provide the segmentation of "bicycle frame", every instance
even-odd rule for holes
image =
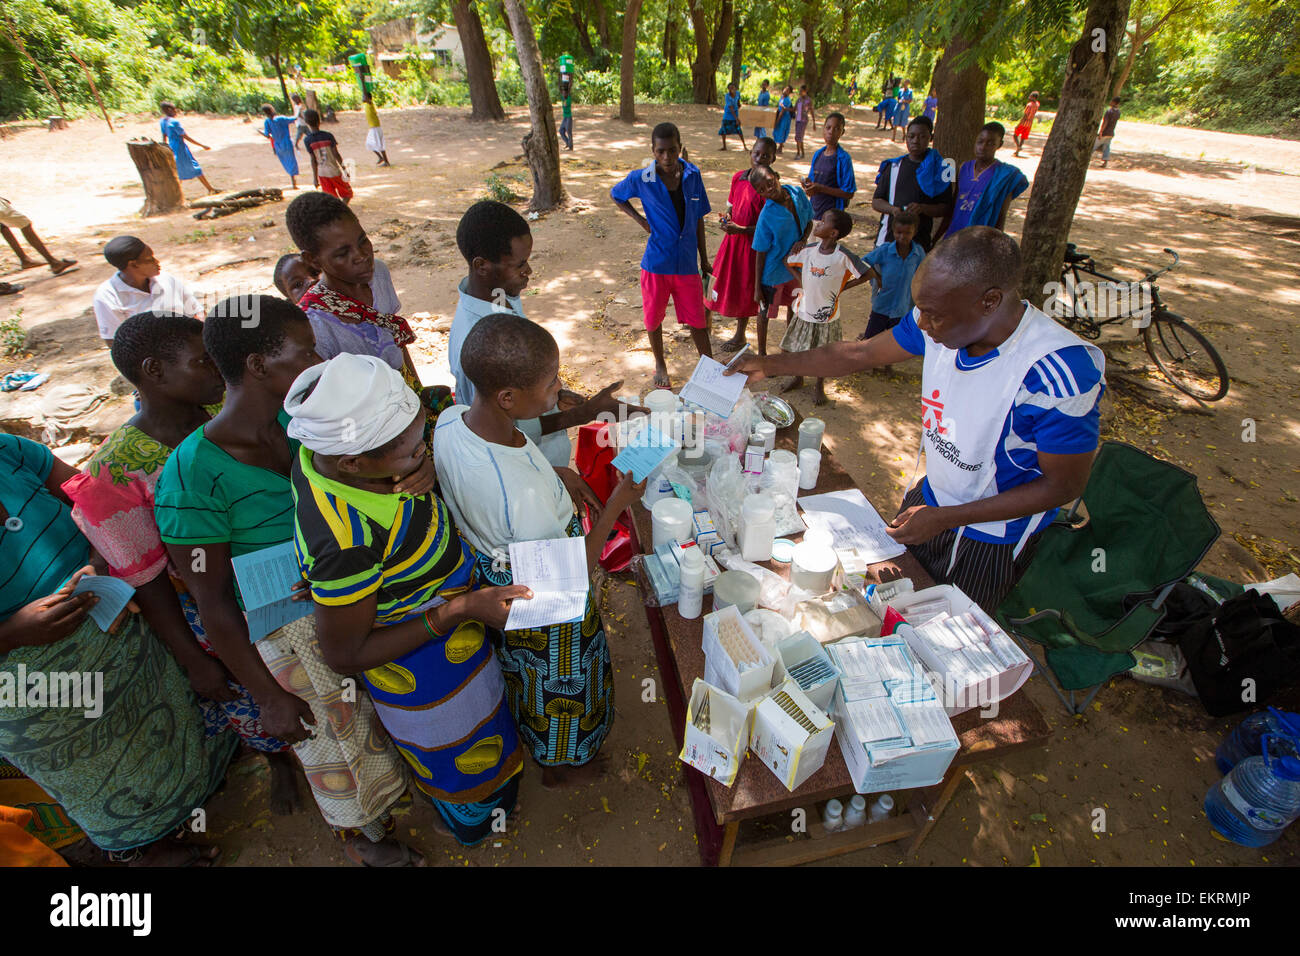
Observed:
[[[1154,280],[1178,264],[1178,255],[1171,250],[1165,250],[1175,256],[1175,262],[1136,281],[1128,281],[1100,272],[1091,256],[1080,261],[1064,263],[1062,268],[1061,287],[1069,314],[1057,317],[1068,326],[1088,338],[1098,338],[1104,326],[1131,319],[1135,329],[1143,328],[1166,310],[1159,297],[1159,289]],[[1109,300],[1116,308],[1099,309],[1089,300],[1090,292],[1104,286]],[[1082,279],[1086,275],[1100,282]],[[1112,313],[1102,317],[1101,312]]]

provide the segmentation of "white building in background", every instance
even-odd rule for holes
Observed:
[[[447,78],[465,76],[465,62],[462,45],[455,25],[443,23],[431,24],[422,18],[409,16],[389,21],[369,28],[372,61],[387,75],[396,78],[402,74],[415,54],[411,47],[419,47],[418,59],[429,63]]]

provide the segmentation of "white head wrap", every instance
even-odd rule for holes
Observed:
[[[354,455],[372,451],[398,435],[409,426],[422,406],[399,372],[375,356],[342,353],[329,360],[307,369],[293,383],[284,402],[285,411],[293,417],[286,432],[312,451],[327,455]]]

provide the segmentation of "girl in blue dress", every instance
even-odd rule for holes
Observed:
[[[731,135],[738,135],[741,139],[743,149],[748,149],[739,120],[740,98],[736,83],[729,83],[724,100],[724,112],[721,126],[718,132],[722,139],[722,144],[720,151],[726,151],[726,136]]]
[[[277,158],[290,177],[292,189],[297,189],[296,178],[299,173],[299,169],[291,131],[292,127],[296,121],[292,116],[277,116],[274,107],[270,104],[263,104],[261,109],[266,118],[260,134],[269,140]]]
[[[778,153],[783,152],[783,144],[788,138],[794,113],[794,107],[790,97],[793,88],[788,85],[782,89],[782,94],[778,104],[780,109],[772,137],[776,143]]]
[[[163,116],[160,122],[161,134],[174,155],[178,178],[183,181],[197,178],[207,190],[209,195],[218,192],[206,179],[199,164],[195,160],[185,141],[193,143],[205,151],[211,149],[187,135],[177,117],[177,110],[173,103],[164,102],[159,105]]]

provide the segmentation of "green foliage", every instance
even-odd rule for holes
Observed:
[[[485,180],[486,192],[486,198],[503,203],[512,203],[520,201],[520,196],[515,193],[511,185],[510,181],[522,183],[524,179],[518,175],[512,175],[507,178],[495,173],[489,173]]]
[[[18,309],[9,319],[0,322],[0,348],[6,356],[11,356],[22,352],[25,344],[26,332],[23,328],[21,320],[22,310]]]

